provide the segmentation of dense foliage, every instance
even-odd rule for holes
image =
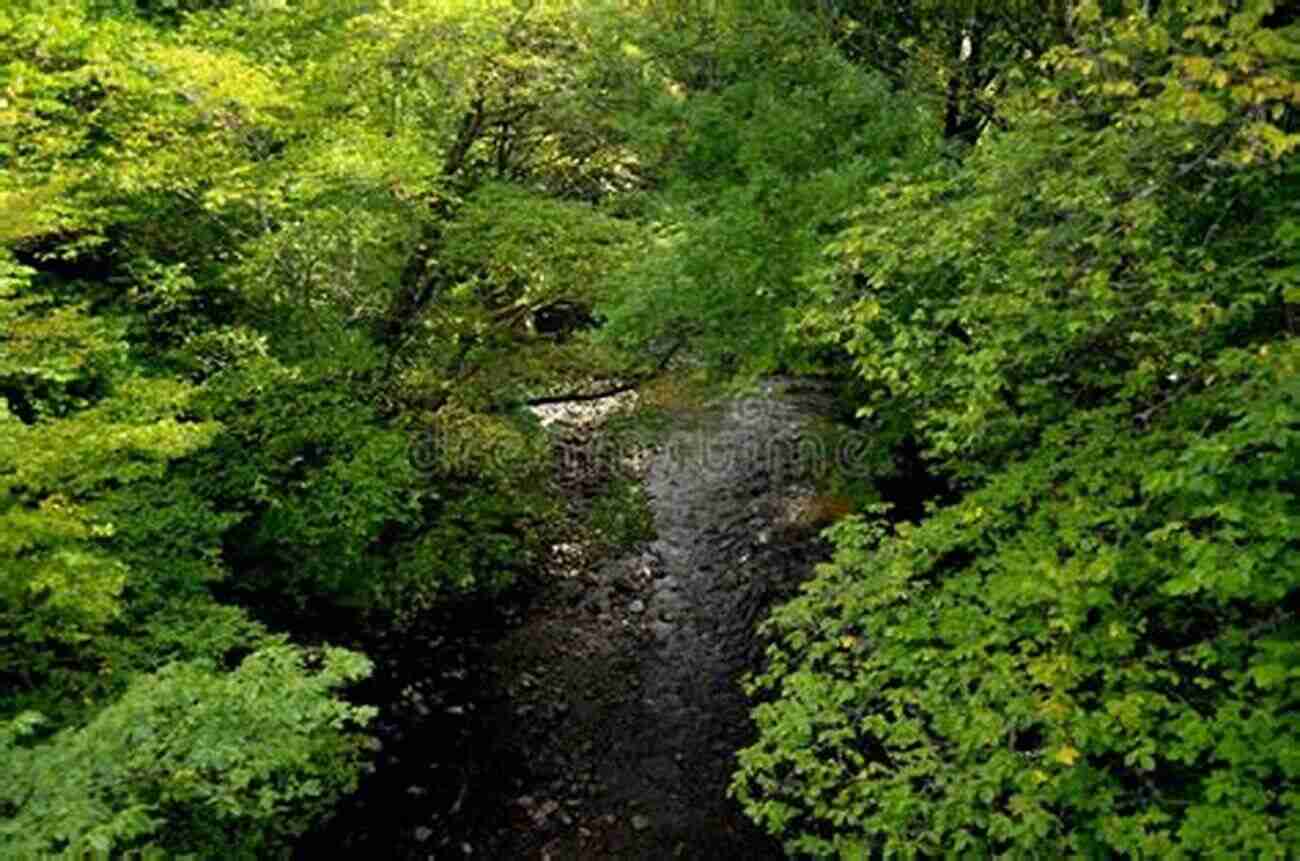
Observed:
[[[523,401],[598,373],[639,373],[638,362],[567,341],[590,310],[597,284],[639,245],[638,227],[607,212],[606,200],[639,187],[637,161],[600,102],[628,71],[597,12],[574,17],[565,4],[457,3],[105,3],[8,3],[0,14],[0,717],[5,732],[0,854],[80,856],[137,849],[211,857],[276,855],[356,781],[358,736],[371,712],[344,705],[338,689],[367,672],[361,656],[299,654],[265,627],[287,609],[343,608],[372,626],[400,624],[445,595],[501,589],[532,561],[557,503],[546,493],[547,445]]]
[[[173,664],[135,681],[123,696],[79,730],[66,730],[35,749],[14,746],[20,734],[36,728],[30,718],[20,720],[3,740],[11,777],[1,791],[0,802],[17,813],[0,825],[10,857],[46,857],[55,849],[70,857],[105,857],[138,850],[146,857],[263,858],[324,813],[339,794],[354,787],[359,747],[337,731],[344,725],[368,719],[374,711],[344,704],[328,696],[331,690],[370,671],[364,658],[341,650],[306,656],[287,646],[269,646],[247,657],[233,673],[218,673],[200,664]]]
[[[1290,856],[1300,852],[1300,606],[1300,339],[1300,22],[1273,0],[913,0],[725,0],[391,0],[15,0],[0,10],[0,771],[0,856],[276,857],[356,783],[370,710],[346,704],[343,689],[369,671],[363,655],[294,644],[268,620],[328,606],[374,626],[398,626],[449,595],[500,590],[534,562],[564,506],[545,486],[551,453],[529,401],[672,372],[710,383],[786,371],[833,377],[873,441],[834,507],[900,496],[895,461],[921,458],[936,498],[869,507],[830,530],[836,557],[770,620],[767,667],[752,680],[759,737],[740,757],[733,792],[753,818],[800,853],[821,857],[972,855]],[[618,481],[591,508],[594,535],[636,540],[636,486]]]
[[[1034,79],[999,100],[1000,122],[963,158],[892,178],[873,191],[804,282],[818,298],[803,317],[801,332],[842,350],[870,394],[864,415],[902,415],[961,497],[913,524],[855,520],[836,527],[836,559],[769,623],[776,642],[755,687],[761,738],[743,754],[735,788],[751,812],[797,850],[819,856],[974,854],[1289,857],[1300,847],[1300,718],[1294,680],[1300,668],[1300,583],[1296,293],[1300,33],[1267,4],[1160,4],[1160,11],[1079,7],[1073,43],[1049,50]]]

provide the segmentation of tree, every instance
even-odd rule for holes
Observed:
[[[892,171],[924,158],[932,144],[919,129],[920,115],[902,100],[891,97],[879,79],[854,68],[836,53],[816,24],[779,3],[743,7],[727,4],[686,10],[675,4],[654,4],[644,31],[633,34],[656,86],[637,110],[643,150],[655,154],[656,189],[646,200],[651,230],[645,253],[612,279],[598,308],[607,321],[598,337],[632,351],[651,352],[684,338],[695,361],[710,369],[745,375],[814,366],[805,342],[787,336],[787,328],[810,297],[796,277],[813,262],[840,212]]]
[[[868,0],[833,0],[814,4],[845,56],[888,77],[896,87],[907,89],[911,95],[934,102],[945,140],[974,142],[989,124],[997,119],[995,95],[1007,86],[1011,76],[1033,72],[1035,62],[1052,46],[1069,42],[1072,20],[1070,5],[1066,0],[1016,0],[1012,2],[986,2],[982,0],[909,0],[903,3]]]
[[[67,1],[11,4],[0,14],[0,325],[0,634],[1,717],[40,712],[2,751],[5,772],[23,775],[0,803],[0,830],[20,854],[98,851],[226,852],[224,830],[236,829],[232,850],[262,858],[322,814],[357,774],[353,727],[366,716],[330,693],[365,673],[363,659],[329,654],[319,675],[252,618],[285,603],[349,608],[373,624],[397,625],[448,594],[504,588],[544,542],[546,438],[519,408],[526,396],[569,383],[577,353],[528,327],[529,317],[561,302],[590,302],[592,283],[625,256],[637,230],[597,209],[601,199],[638,182],[615,130],[586,123],[619,63],[591,60],[600,28],[554,4],[434,3],[381,11],[351,0],[277,4],[130,5]],[[237,751],[233,740],[261,728],[266,747]],[[277,685],[292,689],[285,702],[263,696]],[[433,435],[435,458],[424,460],[419,443]],[[118,732],[126,724],[144,727],[145,738]]]
[[[798,850],[826,858],[894,854],[1194,855],[1204,853],[1287,855],[1298,846],[1294,788],[1300,739],[1288,680],[1299,660],[1293,615],[1300,561],[1292,538],[1297,513],[1294,291],[1296,29],[1272,16],[1271,3],[1117,10],[1079,4],[1071,43],[1048,49],[1051,82],[1005,95],[1008,131],[990,131],[960,164],[944,164],[882,186],[828,248],[826,265],[808,277],[824,300],[805,317],[805,331],[849,356],[871,397],[862,412],[904,415],[961,496],[913,524],[864,519],[837,527],[835,560],[772,619],[768,669],[754,680],[760,740],[742,754],[734,789],[752,815]]]
[[[369,673],[369,663],[359,655],[332,649],[312,656],[285,645],[271,645],[247,656],[233,673],[220,673],[204,664],[173,664],[137,679],[121,699],[104,709],[84,728],[66,731],[34,748],[15,744],[38,724],[30,715],[21,716],[0,734],[0,748],[9,778],[0,792],[0,847],[13,857],[74,858],[142,853],[143,857],[223,857],[245,859],[287,856],[287,843],[323,814],[339,796],[355,787],[361,750],[355,730],[374,716],[374,709],[351,706],[333,697],[334,690]]]

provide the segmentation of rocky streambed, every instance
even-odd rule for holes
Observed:
[[[782,858],[779,846],[752,827],[725,793],[736,751],[750,739],[748,707],[738,682],[760,657],[754,629],[772,603],[788,595],[826,552],[809,529],[800,529],[790,515],[811,492],[809,451],[799,445],[808,424],[828,411],[827,398],[813,386],[770,380],[759,393],[682,418],[649,453],[640,469],[656,536],[623,556],[588,564],[577,548],[557,547],[554,563],[505,601],[448,610],[399,642],[369,645],[380,669],[365,697],[386,707],[376,768],[331,824],[302,843],[302,858],[327,848],[395,858],[585,859]]]

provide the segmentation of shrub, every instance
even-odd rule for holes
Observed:
[[[833,529],[838,553],[797,598],[772,616],[769,664],[750,691],[769,700],[756,709],[761,738],[741,755],[735,790],[751,814],[796,850],[822,857],[864,857],[868,847],[904,857],[957,854],[1284,857],[1300,851],[1300,695],[1300,627],[1294,615],[1300,568],[1294,525],[1299,512],[1300,340],[1269,349],[1227,353],[1215,369],[1235,396],[1225,402],[1217,388],[1185,399],[1160,428],[1135,436],[1121,411],[1094,410],[1053,431],[1036,454],[915,527],[900,525],[890,533],[853,518]]]
[[[1295,320],[1297,247],[1294,28],[1267,3],[1164,4],[1102,23],[1099,3],[1080,4],[1076,44],[1053,51],[1054,78],[1004,100],[1008,131],[990,132],[965,159],[884,185],[827,251],[826,267],[809,281],[825,299],[804,321],[828,346],[848,352],[874,407],[908,418],[930,461],[964,496],[932,511],[917,525],[845,520],[832,530],[837,554],[796,599],[773,614],[768,666],[752,683],[760,739],[742,754],[733,789],[752,815],[796,852],[847,859],[883,856],[1289,857],[1300,853],[1300,623],[1300,482],[1300,347]]]
[[[355,785],[359,761],[356,728],[369,720],[375,710],[347,705],[331,695],[334,689],[370,673],[366,658],[335,648],[315,656],[278,644],[249,655],[234,673],[222,673],[200,663],[174,664],[138,680],[120,700],[104,709],[85,728],[65,731],[32,748],[17,743],[40,724],[29,713],[0,734],[0,754],[6,778],[0,786],[0,854],[10,858],[119,857],[133,850],[151,851],[160,857],[264,858],[282,855],[287,840],[298,834]]]

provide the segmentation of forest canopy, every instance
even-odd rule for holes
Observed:
[[[837,858],[973,855],[1289,856],[1300,852],[1300,160],[1300,15],[1273,0],[915,0],[718,0],[11,0],[0,12],[0,772],[0,855],[276,858],[357,785],[373,712],[346,695],[371,669],[367,656],[297,637],[284,618],[325,609],[393,630],[456,595],[498,595],[536,562],[561,517],[546,484],[550,444],[528,402],[674,374],[726,387],[778,372],[831,380],[872,442],[870,480],[851,487],[857,512],[829,530],[835,556],[766,624],[766,665],[750,681],[758,737],[739,756],[732,794],[792,855]],[[890,495],[904,450],[922,459],[933,492],[910,515]]]

